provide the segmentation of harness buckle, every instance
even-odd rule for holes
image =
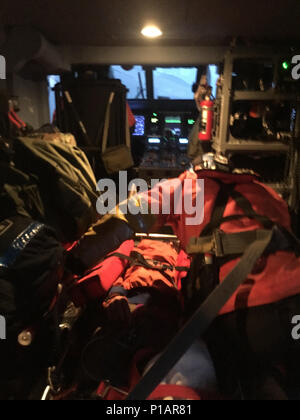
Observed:
[[[213,233],[213,251],[216,257],[224,257],[224,251],[222,239],[222,231],[220,230],[215,230]]]

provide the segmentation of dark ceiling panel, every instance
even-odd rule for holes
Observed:
[[[221,2],[218,0],[210,0],[202,10],[197,14],[194,13],[195,8],[199,7],[199,1],[195,0],[189,0],[190,5],[188,17],[188,25],[197,26],[201,27],[201,32],[211,35],[219,33],[225,36],[240,36],[249,37],[253,39],[258,38],[280,39],[287,36],[291,36],[300,39],[299,23],[300,13],[300,4],[299,0],[271,0],[251,1],[231,0],[227,2]]]
[[[29,24],[41,30],[47,38],[56,43],[63,44],[104,46],[109,45],[136,45],[145,43],[140,34],[141,26],[148,20],[156,21],[162,28],[164,32],[164,39],[151,42],[163,45],[225,44],[234,36],[245,37],[251,40],[279,40],[300,41],[299,21],[300,17],[300,0],[253,0],[249,1],[239,0],[180,0],[126,0],[45,0],[41,1],[33,0],[25,0],[16,3],[9,0],[1,0],[0,11],[0,22],[6,25],[16,25]]]

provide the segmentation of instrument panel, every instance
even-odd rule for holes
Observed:
[[[156,145],[157,146],[162,145],[166,141],[174,144],[181,149],[187,148],[188,142],[188,138],[197,117],[197,114],[193,113],[167,112],[150,112],[145,114],[135,113],[136,124],[133,136],[136,137],[145,137],[147,145],[150,146]]]
[[[184,112],[173,111],[155,112],[135,113],[136,123],[133,138],[137,141],[143,142],[145,146],[145,152],[138,168],[139,177],[146,180],[150,183],[152,178],[161,179],[177,177],[183,172],[190,167],[190,161],[187,156],[188,140],[189,135],[197,118],[197,112]]]

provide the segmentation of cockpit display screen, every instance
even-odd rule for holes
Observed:
[[[135,115],[136,123],[135,128],[135,132],[134,130],[133,136],[144,136],[145,134],[145,116],[141,115]]]
[[[173,135],[180,136],[181,136],[182,126],[181,127],[182,121],[182,120],[180,116],[168,116],[166,117],[165,118],[165,129],[169,129],[172,131]]]

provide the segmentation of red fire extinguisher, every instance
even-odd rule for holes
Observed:
[[[210,141],[212,138],[213,125],[214,111],[214,102],[211,98],[207,97],[201,103],[201,118],[199,136],[199,140],[204,141]]]

